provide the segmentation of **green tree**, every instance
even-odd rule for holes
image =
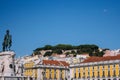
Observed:
[[[62,50],[60,49],[56,49],[55,51],[54,49],[52,53],[62,54]]]
[[[60,49],[65,50],[69,50],[73,49],[72,45],[64,44],[59,44],[55,46],[54,45],[54,49]]]
[[[98,51],[97,56],[102,57],[104,56],[102,55],[106,54],[102,51],[100,52],[99,53]]]
[[[41,49],[42,50],[52,50],[53,53],[62,54],[62,50],[72,50],[76,49],[77,50],[77,54],[75,51],[71,51],[71,53],[69,53],[70,54],[75,54],[73,55],[80,54],[87,53],[91,56],[103,56],[104,53],[99,51],[99,47],[97,45],[91,44],[86,44],[77,46],[73,46],[69,44],[60,44],[53,46],[49,45],[45,45],[45,46],[40,48],[36,48],[33,53],[36,55],[41,53],[39,53]],[[68,55],[69,54],[67,53],[66,55]],[[106,50],[106,49],[105,48],[105,50]],[[104,50],[103,49],[103,51],[104,51]]]
[[[46,45],[42,48],[45,50],[52,50],[53,48],[54,47],[50,45]]]
[[[31,54],[33,55],[37,55],[41,54],[40,51],[35,51]]]
[[[50,51],[47,52],[43,55],[44,57],[49,56],[53,55],[52,54],[52,52],[48,52]]]
[[[93,53],[97,51],[98,51],[98,46],[94,45],[90,45],[86,44],[88,45],[82,45],[78,46],[78,47],[80,51],[80,52],[85,53]]]

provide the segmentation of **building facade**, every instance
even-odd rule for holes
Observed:
[[[34,76],[38,73],[36,71],[35,73],[35,69],[33,69],[34,64],[35,66],[35,62],[31,61],[24,64],[24,76],[31,77],[37,78],[36,77],[38,76]]]
[[[24,64],[25,72],[24,70],[24,75],[28,77],[34,78],[36,80],[65,80],[69,77],[68,76],[67,72],[68,74],[69,64],[64,61],[60,61],[48,60],[42,60],[44,61],[39,61],[35,66],[35,62],[32,61]]]
[[[97,57],[93,57],[86,59],[83,63],[79,64],[73,65],[70,66],[70,73],[71,77],[70,75],[70,80],[120,80],[120,56],[115,56],[111,57],[100,57],[102,58]]]
[[[24,75],[28,77],[32,77],[37,80],[120,80],[120,55],[115,56],[99,57],[90,57],[82,62],[78,64],[72,64],[70,65],[64,61],[50,60],[31,61],[27,63],[24,64]]]

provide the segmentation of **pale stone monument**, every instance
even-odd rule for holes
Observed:
[[[23,72],[23,67],[21,67],[22,65],[21,66],[22,63],[17,64],[19,65],[15,64],[15,60],[14,62],[15,58],[14,59],[15,55],[15,52],[10,50],[10,48],[12,45],[12,37],[9,33],[9,30],[7,30],[5,36],[4,35],[4,40],[2,44],[2,52],[0,52],[0,80],[27,80],[24,78],[28,78],[22,75],[23,74],[22,70]],[[29,78],[27,79],[29,80]]]
[[[4,40],[2,46],[3,46],[3,50],[4,51],[0,52],[0,76],[15,76],[15,72],[14,74],[15,71],[15,67],[14,60],[15,53],[12,51],[10,51],[10,48],[12,44],[12,37],[9,33],[9,30],[6,30],[6,35],[5,33]]]
[[[15,72],[14,74],[15,70],[14,72],[15,68],[14,59],[15,53],[12,51],[3,51],[5,52],[0,52],[0,76],[15,76]]]

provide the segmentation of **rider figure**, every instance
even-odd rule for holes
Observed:
[[[2,45],[3,45],[3,51],[10,50],[10,48],[12,44],[12,37],[9,33],[9,29],[8,31],[7,29],[6,34],[4,38],[4,41]]]

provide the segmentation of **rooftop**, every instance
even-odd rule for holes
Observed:
[[[112,56],[100,57],[90,57],[83,61],[83,63],[94,62],[106,61],[113,60],[120,60],[120,55],[116,55],[118,56]]]
[[[52,60],[43,60],[43,64],[47,65],[51,65],[60,66],[69,66],[69,64],[64,61],[60,61]]]

